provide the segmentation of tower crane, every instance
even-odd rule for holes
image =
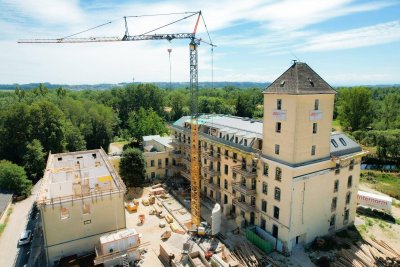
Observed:
[[[160,40],[189,39],[190,77],[190,93],[191,97],[190,106],[191,117],[190,122],[191,166],[191,216],[192,226],[200,226],[200,183],[199,162],[198,113],[198,46],[202,42],[211,46],[212,48],[216,46],[212,42],[203,16],[201,11],[196,12],[190,12],[163,14],[145,15],[141,16],[152,16],[178,14],[189,14],[189,15],[147,32],[139,35],[130,35],[128,27],[127,18],[132,17],[142,17],[140,16],[127,16],[123,17],[125,24],[125,33],[123,37],[105,37],[71,38],[77,35],[112,23],[113,21],[108,22],[97,26],[62,38],[54,39],[26,39],[18,40],[18,43],[83,43],[106,42],[133,41]],[[188,18],[197,15],[195,26],[193,32],[187,33],[150,34],[158,30]],[[200,19],[201,17],[209,38],[209,42],[203,41],[202,39],[196,38],[196,34]]]

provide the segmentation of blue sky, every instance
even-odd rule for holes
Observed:
[[[53,0],[0,0],[0,83],[19,83],[42,82],[78,84],[85,83],[102,83],[135,82],[169,81],[169,65],[167,48],[171,48],[172,78],[174,82],[189,81],[189,56],[187,40],[129,42],[85,44],[17,44],[17,39],[44,38],[60,38],[109,21],[114,21],[104,27],[82,34],[76,37],[109,36],[121,36],[125,33],[122,16],[191,11],[202,10],[213,42],[217,45],[213,54],[213,67],[210,47],[203,43],[199,48],[199,81],[211,81],[212,69],[215,81],[242,81],[265,82],[272,81],[290,66],[291,60],[296,59],[307,63],[329,83],[335,85],[400,84],[400,0],[328,0],[266,0],[234,1],[230,0],[176,1],[101,1]],[[182,17],[182,15],[134,18],[128,20],[131,35],[142,33]],[[156,32],[158,33],[192,32],[195,22],[195,16],[179,23]],[[208,40],[203,24],[198,28],[198,37]]]

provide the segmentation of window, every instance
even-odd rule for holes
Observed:
[[[275,176],[275,180],[281,181],[282,177],[282,172],[281,168],[277,167],[276,166]]]
[[[264,174],[266,176],[268,176],[269,170],[269,165],[266,163],[264,163],[263,175]]]
[[[352,186],[352,176],[351,174],[348,178],[347,185],[348,188],[351,188]]]
[[[228,202],[228,197],[225,193],[224,195],[224,204],[227,204]]]
[[[82,207],[82,211],[83,215],[91,214],[90,213],[90,204],[84,203]]]
[[[317,132],[317,123],[313,123],[313,134],[316,134]]]
[[[250,205],[254,207],[255,207],[256,199],[253,195],[251,198]]]
[[[168,166],[169,164],[169,158],[165,158],[165,166]]]
[[[247,146],[247,139],[244,139],[244,146]]]
[[[162,166],[162,159],[158,159],[158,167],[161,168]]]
[[[314,110],[318,110],[319,108],[319,99],[316,99],[314,103]]]
[[[263,182],[262,187],[262,193],[266,194],[267,196],[268,192],[268,184],[265,182]]]
[[[334,192],[338,192],[339,186],[339,180],[335,180],[334,185]]]
[[[222,133],[220,131],[219,136],[221,139],[222,137]]]
[[[349,170],[353,170],[355,161],[353,158],[351,161],[350,159]]]
[[[272,233],[273,237],[278,238],[278,229],[279,229],[277,225],[273,224],[272,231]]]
[[[261,205],[261,209],[263,212],[267,212],[267,202],[264,200],[263,199]]]
[[[274,218],[279,219],[279,213],[280,211],[278,207],[274,206],[274,210],[273,214]]]
[[[351,196],[351,192],[347,192],[346,197],[346,205],[349,204],[350,204]]]
[[[277,110],[281,110],[282,106],[282,100],[281,99],[277,99]]]
[[[338,148],[338,146],[337,142],[333,139],[331,139],[331,141],[332,145],[336,148]]]
[[[276,125],[275,131],[278,133],[282,132],[281,131],[281,122],[277,122]]]
[[[226,151],[224,152],[226,157],[228,157],[228,152],[229,154],[228,150],[224,150]]]
[[[227,189],[228,189],[228,182],[225,178],[224,183],[224,188]]]
[[[275,154],[279,155],[280,145],[276,144],[275,145]]]
[[[335,211],[337,207],[337,197],[335,197],[332,199],[331,206],[331,211]]]
[[[280,87],[283,87],[285,84],[285,80],[282,80],[280,84]]]
[[[275,186],[275,191],[274,196],[275,200],[280,201],[281,197],[281,192],[280,188],[276,187]]]
[[[330,219],[330,226],[334,226],[335,224],[336,219],[336,215],[332,215]]]
[[[257,180],[253,178],[251,182],[251,188],[252,190],[256,190],[256,188]]]
[[[241,194],[240,197],[240,202],[243,202],[244,204],[245,200],[245,195]]]
[[[241,185],[244,187],[246,187],[246,178],[242,176],[241,181]]]
[[[219,162],[217,162],[217,172],[220,172],[221,163]]]
[[[229,134],[226,135],[226,140],[229,140]]]
[[[346,224],[349,218],[349,209],[346,209],[344,213],[344,224]]]
[[[237,174],[235,173],[237,172],[232,172],[232,175],[233,179],[236,179]]]
[[[263,218],[261,218],[260,227],[262,229],[265,231],[266,229],[266,220]]]
[[[316,152],[316,147],[314,144],[311,149],[311,156],[314,156]]]
[[[235,137],[235,143],[238,143],[238,137]]]
[[[207,187],[204,187],[204,194],[207,195]]]
[[[150,165],[152,167],[154,167],[155,163],[154,160],[151,160]]]
[[[228,165],[225,164],[224,168],[224,172],[227,176],[228,174]]]
[[[339,174],[340,172],[340,165],[338,162],[335,167],[335,174]]]
[[[213,190],[210,190],[210,197],[213,198],[213,192],[214,194]]]
[[[237,153],[233,153],[233,159],[236,160],[237,160]]]
[[[61,207],[60,210],[60,216],[61,220],[68,219],[70,217],[69,210],[67,208],[63,207]]]
[[[344,145],[342,146],[347,146],[347,144],[343,138],[339,138],[339,141]]]
[[[156,175],[155,176],[155,172],[151,172],[151,178],[153,178],[154,179]]]

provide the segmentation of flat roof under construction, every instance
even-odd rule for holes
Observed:
[[[125,185],[108,160],[108,156],[102,149],[55,154],[49,155],[45,172],[40,192],[38,196],[38,204],[45,204],[81,198],[92,195],[101,194],[105,192],[109,193],[117,191],[125,191]]]

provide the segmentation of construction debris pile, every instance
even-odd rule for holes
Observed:
[[[339,252],[338,257],[334,263],[332,263],[332,266],[337,267],[371,267],[376,266],[380,267],[382,266],[393,267],[400,266],[400,253],[387,244],[386,242],[373,239],[365,239],[364,242],[359,242],[355,245],[350,244],[350,249],[344,249]]]

